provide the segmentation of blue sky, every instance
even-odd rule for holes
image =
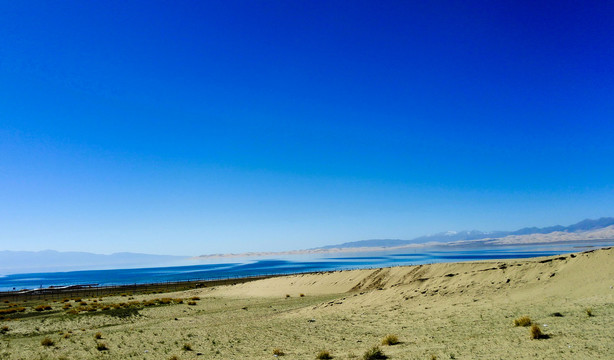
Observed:
[[[567,225],[583,219],[614,215],[614,9],[612,2],[504,2],[226,1],[126,1],[0,2],[0,200],[0,250],[75,250],[107,253],[122,251],[194,255],[210,253],[298,249],[371,238],[408,238],[448,230],[510,230],[526,226]]]

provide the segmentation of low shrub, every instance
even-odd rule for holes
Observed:
[[[542,333],[541,329],[537,324],[533,324],[530,329],[530,338],[533,339],[545,339],[549,337],[548,335]]]
[[[305,297],[305,294],[304,293],[300,293],[299,296],[300,297]]]
[[[50,310],[53,308],[50,305],[46,304],[42,304],[37,306],[33,309],[40,312],[41,311]]]
[[[513,321],[515,327],[516,326],[521,326],[526,327],[532,324],[532,323],[531,319],[527,316],[523,316],[518,318]]]
[[[364,355],[363,356],[363,360],[377,360],[386,359],[388,358],[378,346],[374,346],[374,347],[366,351]]]
[[[108,348],[107,344],[102,342],[98,342],[96,345],[96,349],[99,351],[103,351],[108,350]]]
[[[27,309],[24,307],[12,307],[14,308],[5,309],[1,309],[0,311],[0,315],[6,315],[15,313],[19,312],[23,312]]]
[[[196,300],[194,301],[200,300],[200,297],[196,296],[195,296],[190,299],[192,300]]]
[[[588,317],[590,317],[594,316],[592,309],[593,308],[586,308],[585,311]]]
[[[278,356],[283,356],[285,355],[285,351],[284,353],[281,349],[278,348],[274,348],[276,349],[273,349],[273,355]]]
[[[94,338],[97,339],[102,339],[102,334],[101,332],[97,332],[96,334],[95,332]]]
[[[7,325],[3,325],[5,326],[2,326],[2,328],[0,328],[0,333],[3,334],[7,333],[10,329]]]
[[[133,316],[138,316],[139,314],[139,309],[135,308],[115,308],[113,309],[107,310],[106,309],[105,314],[115,317],[122,318],[127,318]]]
[[[186,304],[193,306],[198,304],[194,301],[188,301],[188,303]]]
[[[49,347],[54,345],[55,343],[51,338],[47,337],[46,337],[41,340],[41,345],[44,346]]]
[[[316,355],[316,359],[321,360],[326,360],[333,359],[333,357],[328,350],[322,350]]]
[[[399,342],[399,340],[397,336],[392,334],[389,334],[385,336],[382,341],[382,345],[389,345],[389,346],[398,344]]]
[[[184,343],[182,349],[185,351],[192,351],[192,347],[191,343]]]

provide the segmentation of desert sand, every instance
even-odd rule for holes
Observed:
[[[17,319],[0,320],[0,359],[315,359],[320,350],[327,350],[336,359],[362,359],[365,351],[376,345],[391,359],[614,359],[614,251],[610,248],[581,253],[542,258],[438,264],[285,276],[232,285],[161,294],[111,296],[100,299],[82,299],[87,305],[98,304],[99,310],[68,314],[63,308],[68,302],[71,310],[81,305],[74,301],[46,302],[52,309],[38,312],[32,309],[41,303],[17,304],[26,308]],[[547,335],[541,339],[530,339],[528,327],[514,326],[513,320],[526,315]],[[132,307],[134,316],[113,317],[99,307],[130,302],[123,307]],[[386,334],[395,334],[401,343],[394,345],[381,345]],[[163,297],[177,299],[170,303],[158,300]],[[1,303],[0,310],[17,305]],[[45,337],[52,342],[42,346]],[[151,306],[136,305],[149,301]]]

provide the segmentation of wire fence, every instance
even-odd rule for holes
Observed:
[[[46,287],[11,291],[0,291],[0,302],[11,302],[41,300],[54,300],[66,298],[91,297],[138,293],[169,292],[225,285],[231,285],[269,278],[291,275],[319,274],[353,270],[381,268],[381,266],[361,267],[349,267],[341,269],[327,270],[315,270],[300,272],[293,271],[270,273],[260,273],[249,275],[242,274],[202,278],[136,283],[129,284],[123,283],[111,284],[107,283],[103,285],[96,284],[68,283]]]

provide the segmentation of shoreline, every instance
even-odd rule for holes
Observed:
[[[528,259],[550,258],[555,259],[561,256],[572,254],[576,255],[590,253],[599,250],[609,250],[613,246],[604,246],[593,245],[580,247],[595,248],[577,252],[565,252],[560,254],[543,256],[510,258],[499,258],[444,262],[436,262],[424,264],[403,264],[380,267],[376,266],[328,270],[320,270],[275,274],[259,274],[251,276],[247,276],[212,279],[196,279],[173,281],[113,285],[83,284],[62,285],[31,289],[23,289],[11,291],[0,291],[0,301],[9,300],[18,301],[28,299],[37,300],[49,298],[57,299],[69,296],[110,296],[126,292],[131,292],[137,294],[144,294],[152,292],[170,292],[211,287],[240,284],[254,281],[280,277],[300,275],[328,274],[346,271],[376,270],[390,269],[400,267],[428,266],[436,264],[462,264],[492,262],[530,260]]]
[[[338,360],[355,360],[375,345],[380,347],[388,358],[399,359],[456,358],[460,359],[489,358],[523,359],[529,355],[537,359],[613,358],[614,351],[609,345],[614,337],[611,325],[614,318],[614,249],[609,247],[568,254],[518,259],[494,259],[346,271],[334,271],[271,277],[242,283],[236,282],[191,289],[157,289],[170,292],[161,294],[157,291],[119,293],[108,296],[79,296],[58,300],[44,299],[0,304],[4,319],[0,319],[0,357],[9,359],[62,358],[96,359],[103,357],[127,359],[151,359],[160,360],[198,358],[213,360],[220,358],[266,360],[281,352],[291,359],[312,359],[324,348]],[[526,318],[541,327],[544,337],[531,338],[529,328],[514,325],[515,319]],[[400,341],[393,344],[382,344],[390,333]]]

